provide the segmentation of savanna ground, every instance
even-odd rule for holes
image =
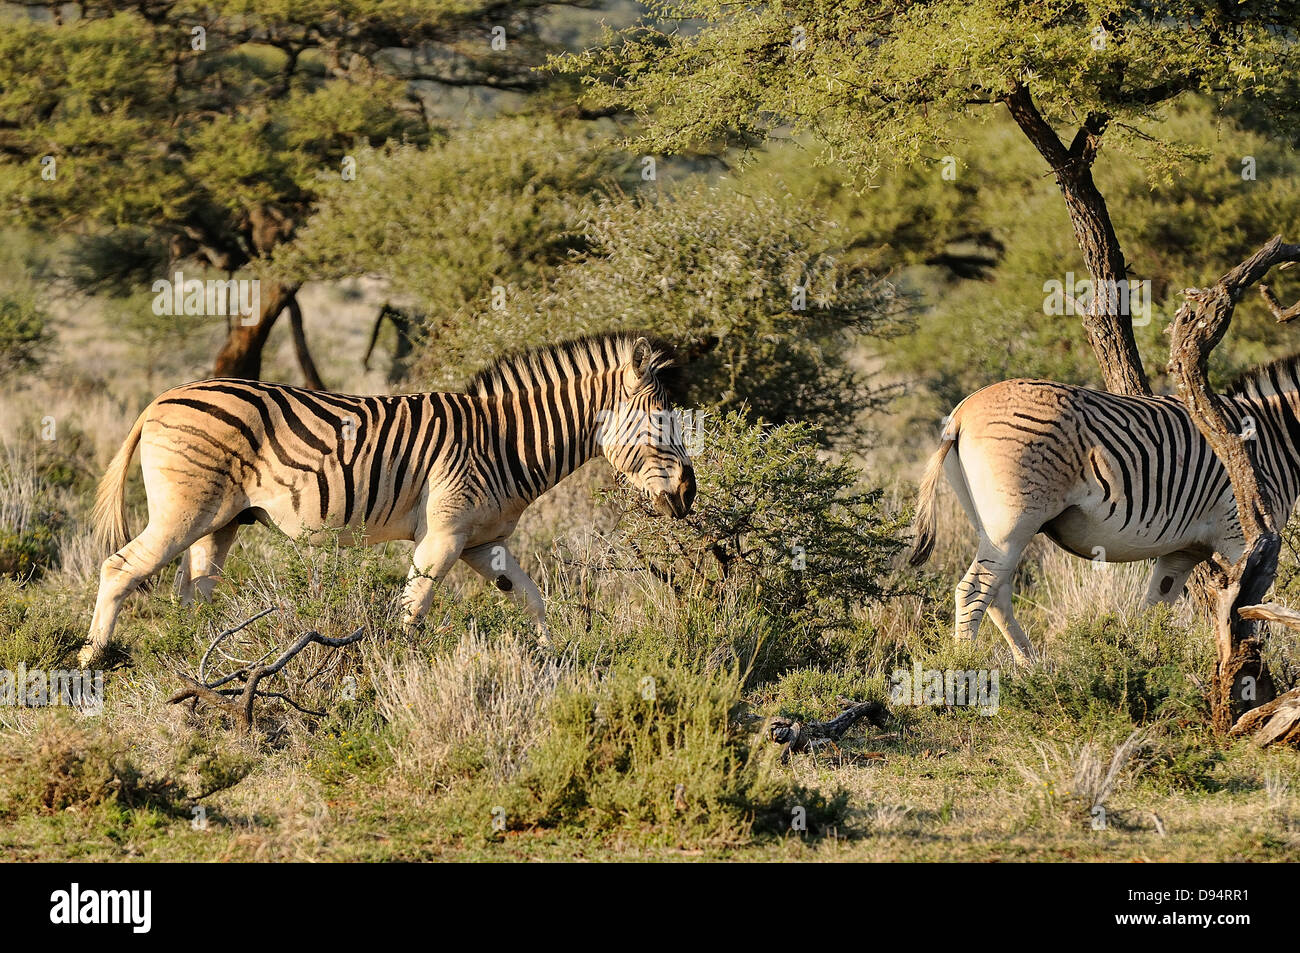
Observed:
[[[708,559],[690,555],[693,531],[647,518],[596,462],[527,513],[516,550],[546,592],[558,659],[538,654],[525,616],[460,567],[436,602],[423,634],[404,635],[395,619],[407,548],[364,550],[304,546],[257,526],[245,530],[210,606],[183,609],[172,596],[170,571],[125,609],[99,716],[62,709],[0,708],[0,856],[10,860],[800,859],[805,860],[1284,860],[1300,849],[1300,755],[1212,736],[1202,688],[1212,665],[1210,632],[1188,604],[1139,612],[1146,566],[1099,567],[1038,545],[1022,567],[1016,611],[1042,653],[1039,663],[1016,670],[992,624],[968,647],[951,642],[951,589],[971,558],[971,533],[948,494],[938,552],[920,575],[898,568],[916,467],[873,473],[871,459],[836,463],[799,427],[760,431],[722,414],[706,417],[698,458],[698,531],[746,534],[777,563],[802,539],[807,568],[756,576],[754,585],[721,584]],[[15,564],[0,585],[0,668],[71,668],[91,613],[98,561],[86,528],[92,485],[132,419],[126,407],[172,380],[201,376],[212,343],[195,334],[165,339],[147,359],[124,345],[112,318],[79,298],[54,312],[55,351],[41,371],[10,384],[0,398],[0,504],[8,509],[0,551]],[[267,700],[247,738],[209,709],[166,704],[216,633],[273,605],[280,608],[238,637],[246,658],[312,629],[336,637],[363,626],[362,642],[336,653],[314,646],[292,663],[279,685],[320,719]],[[837,711],[837,699],[885,698],[888,673],[915,664],[927,669],[999,669],[1001,691],[996,715],[955,708],[895,708],[886,728],[862,724],[841,742],[782,763],[762,727],[776,713],[819,719]],[[339,390],[383,390],[358,364],[373,302],[314,286],[308,298],[321,373]],[[1294,682],[1300,657],[1295,634],[1275,630],[1269,656],[1282,687]],[[275,335],[265,377],[293,377],[287,335]],[[132,480],[132,526],[141,526],[143,492]],[[841,510],[814,505],[807,494],[845,498]],[[40,439],[44,417],[56,421],[56,440]],[[867,473],[884,491],[862,492]]]

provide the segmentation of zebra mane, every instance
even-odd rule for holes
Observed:
[[[1300,352],[1261,364],[1245,371],[1232,380],[1225,389],[1226,396],[1270,397],[1279,394],[1291,394],[1300,392]]]
[[[484,396],[525,392],[548,384],[601,372],[631,363],[636,342],[644,338],[652,348],[648,372],[668,386],[671,370],[676,368],[676,353],[670,344],[651,335],[632,332],[613,332],[580,337],[533,349],[506,354],[472,376],[464,388],[464,392]]]

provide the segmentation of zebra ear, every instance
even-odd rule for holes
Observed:
[[[649,376],[656,353],[655,349],[648,339],[641,337],[634,342],[632,354],[632,363],[639,377],[644,378]]]

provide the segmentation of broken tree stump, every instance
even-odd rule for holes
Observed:
[[[1300,688],[1295,688],[1242,715],[1232,727],[1230,734],[1237,737],[1251,735],[1253,741],[1261,747],[1277,744],[1300,746]],[[1275,603],[1267,603],[1242,607],[1239,612],[1240,617],[1252,620],[1278,623],[1300,631],[1300,611]]]

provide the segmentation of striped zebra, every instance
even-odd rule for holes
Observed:
[[[528,504],[599,453],[664,515],[681,518],[690,513],[696,480],[664,382],[673,358],[665,344],[622,334],[585,338],[501,359],[474,377],[466,392],[353,397],[249,380],[219,379],[187,384],[161,394],[142,411],[99,485],[94,513],[97,537],[114,552],[102,565],[96,609],[80,659],[84,668],[102,656],[124,599],[134,588],[184,553],[177,582],[182,600],[207,599],[240,527],[257,521],[316,542],[345,529],[344,542],[362,544],[411,539],[416,544],[403,597],[403,619],[409,625],[423,618],[436,585],[459,559],[525,605],[538,625],[540,642],[548,643],[542,596],[505,545]],[[149,525],[128,543],[124,482],[137,443],[148,501]]]
[[[986,610],[1002,632],[1018,662],[1032,658],[1034,650],[1012,614],[1012,577],[1030,540],[1040,532],[1073,555],[1112,563],[1155,559],[1145,604],[1177,600],[1193,567],[1216,553],[1233,562],[1243,554],[1244,540],[1228,475],[1178,399],[1171,397],[1129,397],[1041,380],[1010,380],[994,384],[967,397],[954,410],[921,481],[911,565],[924,564],[935,543],[935,495],[942,470],[979,536],[977,555],[956,589],[956,638],[973,639]],[[1261,491],[1280,526],[1300,495],[1300,363],[1299,354],[1250,371],[1221,400],[1227,416],[1250,443],[1261,471]]]

